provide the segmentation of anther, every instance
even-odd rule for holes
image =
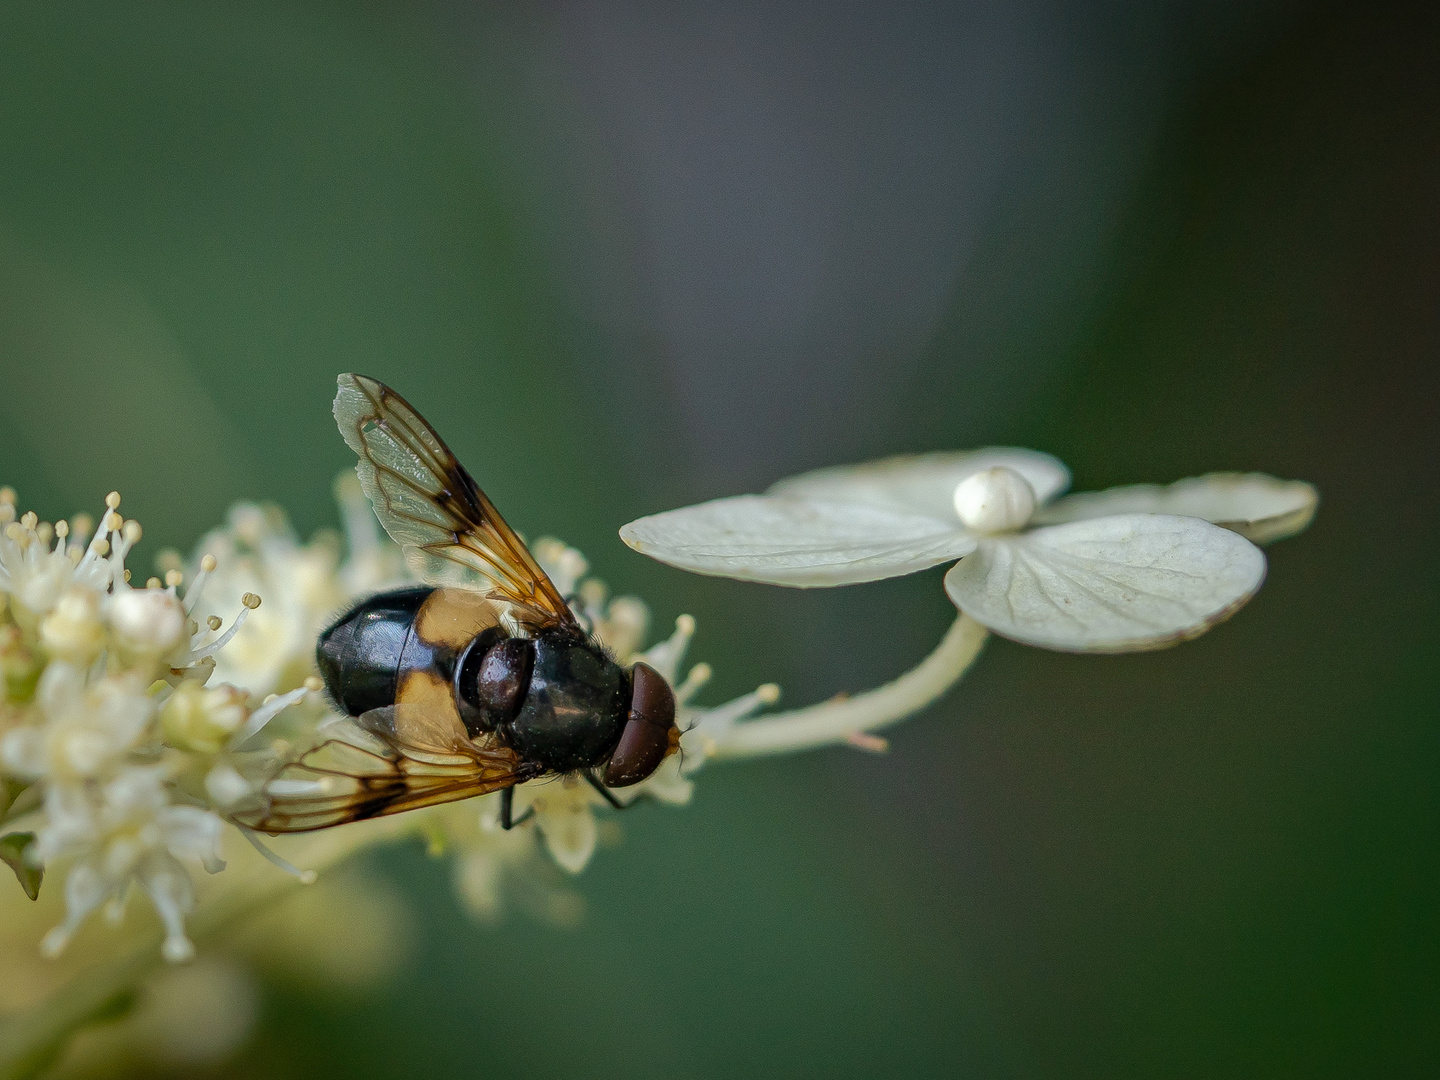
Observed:
[[[261,604],[261,598],[257,595],[253,593],[247,592],[241,598],[242,605],[249,610],[256,610]]]
[[[20,521],[23,526],[28,530],[34,530],[38,522],[38,517],[35,512],[29,511],[22,515]]]
[[[142,535],[142,529],[139,523],[132,519],[124,522],[122,535],[127,543],[132,545],[138,542]]]
[[[118,491],[110,491],[105,498],[105,504],[112,512],[120,505],[121,497]]]
[[[201,569],[207,573],[212,572],[217,568],[217,560],[212,554],[206,554],[201,561]]]
[[[146,586],[149,589],[159,589],[163,586],[160,578],[153,576],[147,579]]]
[[[171,569],[166,571],[164,579],[166,586],[171,587],[177,587],[183,583],[183,573],[177,569]]]
[[[0,488],[0,504],[14,505],[16,501],[16,493],[14,489],[7,485]]]
[[[107,539],[102,536],[97,536],[90,546],[92,551],[97,555],[101,557],[108,556],[110,549],[110,545]]]
[[[68,522],[63,519],[55,523],[54,529],[56,536],[63,540],[68,537],[70,528]]]
[[[323,688],[323,682],[319,677],[312,675],[305,679],[303,685],[308,691],[317,692]]]
[[[221,628],[223,621],[219,616],[211,614],[206,620],[206,624],[211,631],[217,631]]]
[[[132,577],[131,570],[127,568],[124,571],[124,579],[126,583],[130,582]]]
[[[102,528],[107,531],[113,532],[117,532],[121,530],[123,522],[122,518],[116,511],[112,509],[105,514],[102,520]]]

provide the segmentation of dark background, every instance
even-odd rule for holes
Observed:
[[[956,691],[896,734],[885,758],[842,750],[706,770],[689,809],[638,811],[579,881],[590,915],[571,932],[513,917],[497,931],[470,924],[452,900],[445,868],[408,847],[378,857],[421,913],[420,945],[402,976],[368,999],[327,1000],[277,982],[237,1076],[720,1077],[1430,1076],[1440,1050],[1440,739],[1437,735],[1436,423],[1440,389],[1440,27],[1434,8],[1302,3],[270,4],[0,4],[0,468],[42,517],[94,508],[116,486],[156,548],[190,544],[242,496],[278,500],[304,533],[334,522],[329,483],[349,459],[328,415],[336,371],[361,370],[389,380],[428,414],[517,528],[579,544],[602,576],[651,600],[662,626],[682,610],[700,619],[696,656],[717,664],[711,701],[775,679],[792,705],[879,683],[921,658],[952,618],[939,575],[808,594],[687,576],[628,553],[614,529],[641,513],[753,489],[806,467],[910,450],[1010,443],[1058,453],[1085,488],[1242,468],[1313,480],[1324,498],[1311,532],[1274,548],[1268,585],[1235,621],[1176,651],[1119,658],[1061,656],[996,641]]]

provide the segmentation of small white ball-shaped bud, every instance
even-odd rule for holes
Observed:
[[[170,745],[180,749],[213,754],[223,749],[230,736],[240,729],[250,715],[244,691],[224,684],[209,690],[188,682],[177,689],[160,709],[160,721],[165,740]]]
[[[978,533],[997,533],[1017,530],[1028,522],[1036,507],[1035,493],[1028,481],[1018,471],[1002,466],[997,466],[972,474],[955,487],[953,498],[956,513],[966,527]]]
[[[160,657],[169,654],[186,639],[187,620],[182,604],[169,592],[157,589],[120,589],[110,602],[109,622],[117,647],[127,654],[146,657]]]
[[[101,620],[101,597],[95,590],[75,585],[61,595],[53,611],[42,620],[40,626],[40,641],[52,657],[82,666],[87,664],[98,656],[105,644],[104,626]]]
[[[207,773],[204,783],[207,794],[214,805],[223,808],[233,807],[250,796],[253,790],[252,785],[230,764],[222,762],[214,767]]]
[[[50,740],[50,756],[56,772],[65,777],[91,777],[99,772],[116,757],[115,746],[103,733],[87,727],[71,726],[61,728],[53,733]]]

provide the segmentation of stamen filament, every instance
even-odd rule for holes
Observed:
[[[312,869],[301,870],[275,852],[262,842],[254,831],[242,826],[237,826],[240,832],[262,857],[286,873],[296,878],[303,884],[313,884],[317,877],[316,871]]]
[[[251,609],[247,606],[243,606],[227,631],[210,644],[192,651],[186,661],[187,665],[192,664],[196,661],[212,655],[228,644],[241,629]]]
[[[276,716],[286,708],[302,700],[311,691],[306,686],[280,695],[273,696],[251,713],[246,722],[231,740],[230,746],[239,747],[265,727]]]

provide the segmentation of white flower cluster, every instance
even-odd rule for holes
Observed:
[[[64,892],[66,916],[43,940],[42,951],[54,956],[97,909],[118,922],[134,887],[148,896],[165,926],[164,956],[176,962],[194,954],[184,924],[197,899],[191,869],[221,870],[228,811],[247,803],[280,757],[313,740],[322,726],[348,722],[330,710],[316,679],[313,643],[327,621],[354,599],[411,581],[398,549],[381,533],[352,473],[337,482],[346,540],[325,532],[302,544],[279,509],[246,502],[233,507],[224,526],[204,536],[190,565],[174,552],[158,556],[165,575],[134,588],[124,562],[142,533],[138,523],[122,519],[113,493],[93,537],[85,517],[50,524],[16,512],[13,491],[0,489],[0,836],[0,854],[33,897],[47,873]],[[493,920],[508,894],[550,922],[572,922],[582,903],[542,864],[541,850],[571,874],[585,868],[601,831],[593,812],[600,799],[588,785],[554,779],[528,782],[516,791],[517,815],[533,809],[526,823],[507,833],[499,830],[497,795],[420,811],[357,837],[357,843],[413,831],[454,852],[456,888],[472,913]],[[681,670],[695,620],[682,615],[670,637],[644,651],[651,613],[636,597],[609,597],[580,554],[557,540],[540,540],[534,551],[588,626],[623,665],[644,660],[673,682],[684,749],[645,782],[621,793],[676,805],[690,800],[692,774],[717,748],[735,722],[779,697],[770,685],[715,709],[698,709],[691,699],[711,676],[708,664]],[[254,737],[285,709],[283,738]],[[245,837],[281,868],[294,869],[247,831]],[[211,609],[236,611],[228,627]]]
[[[132,588],[124,560],[142,534],[138,522],[121,519],[119,494],[111,492],[93,538],[84,516],[50,525],[28,512],[17,519],[14,492],[0,489],[0,663],[5,677],[0,726],[0,773],[7,797],[0,805],[0,852],[33,897],[47,868],[64,867],[65,918],[41,943],[45,953],[59,953],[90,914],[103,907],[118,922],[134,885],[148,896],[165,926],[164,956],[176,961],[193,955],[183,922],[196,901],[189,866],[196,863],[212,873],[224,868],[220,847],[223,824],[207,791],[225,774],[225,754],[306,690],[257,705],[239,687],[210,684],[218,654],[260,604],[254,593],[243,596],[228,630],[219,616],[196,610],[215,560],[207,557],[182,599],[179,570]]]

